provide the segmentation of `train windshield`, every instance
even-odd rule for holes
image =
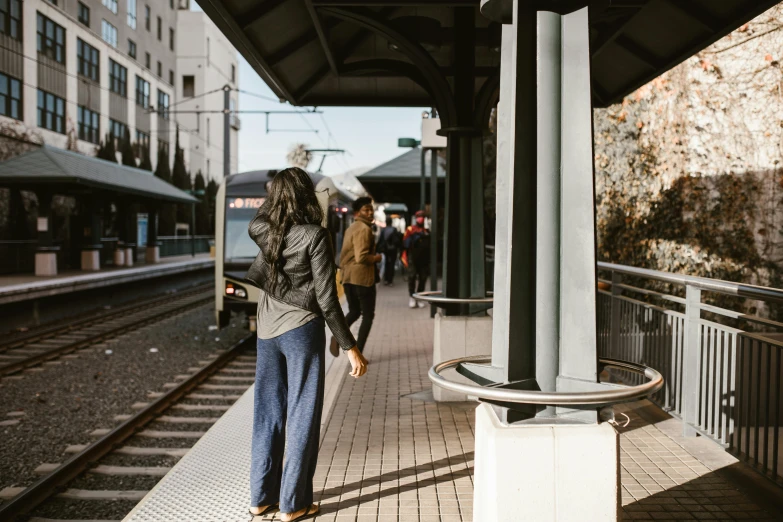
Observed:
[[[224,259],[226,263],[250,264],[255,258],[260,250],[248,234],[248,226],[265,198],[229,197],[226,201],[226,219],[225,228]]]

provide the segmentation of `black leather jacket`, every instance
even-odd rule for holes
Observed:
[[[278,283],[274,292],[269,290],[270,267],[265,258],[268,224],[257,215],[249,224],[249,234],[261,250],[249,269],[245,279],[252,284],[260,288],[272,298],[323,316],[332,333],[343,350],[347,350],[355,346],[356,342],[348,327],[337,296],[335,258],[329,233],[325,228],[317,225],[298,225],[291,228],[286,237],[283,255],[285,261],[284,270],[292,283],[287,285],[282,275],[278,275]]]

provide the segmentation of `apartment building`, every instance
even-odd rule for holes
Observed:
[[[86,154],[94,154],[97,144],[107,133],[121,138],[128,127],[132,142],[149,145],[154,167],[159,145],[167,147],[172,161],[175,124],[168,110],[175,96],[178,2],[170,0],[1,0],[0,5],[0,125],[19,133],[29,129],[40,133],[45,143],[62,148],[75,148]]]
[[[200,170],[207,178],[219,180],[223,178],[224,152],[224,117],[221,113],[225,105],[223,88],[227,85],[231,88],[229,106],[232,111],[238,108],[238,53],[207,15],[199,11],[189,11],[189,0],[180,0],[181,9],[178,16],[179,26],[177,37],[176,89],[175,94],[178,101],[176,118],[183,132],[189,133],[189,169],[194,174]],[[230,118],[230,173],[238,172],[238,132],[240,128],[240,119],[234,113]]]

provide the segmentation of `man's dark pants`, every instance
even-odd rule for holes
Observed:
[[[344,284],[344,288],[349,308],[349,312],[346,316],[346,321],[350,327],[361,316],[362,320],[358,334],[357,345],[360,352],[363,352],[373,321],[375,313],[376,301],[376,289],[375,285],[368,287],[350,284]]]
[[[408,278],[408,283],[409,295],[413,296],[414,293],[419,293],[425,291],[429,267],[423,263],[421,267],[411,264],[410,267],[410,272]]]
[[[396,250],[387,250],[384,254],[385,261],[384,268],[384,281],[388,284],[392,284],[394,279],[395,271],[395,266],[398,254]]]

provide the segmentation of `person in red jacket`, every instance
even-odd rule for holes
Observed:
[[[407,228],[403,238],[403,246],[404,250],[402,260],[408,270],[409,308],[423,308],[427,305],[422,302],[417,302],[413,297],[414,292],[424,292],[428,273],[430,266],[430,237],[429,232],[424,226],[425,216],[423,211],[417,211],[413,224]]]

